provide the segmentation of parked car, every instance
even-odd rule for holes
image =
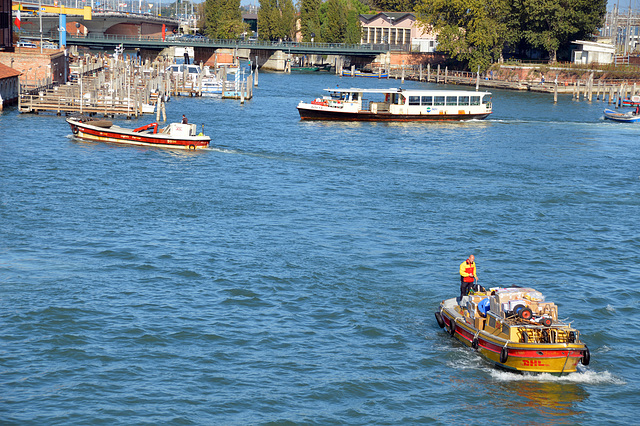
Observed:
[[[35,43],[23,41],[19,41],[16,46],[17,47],[35,48],[37,47]]]

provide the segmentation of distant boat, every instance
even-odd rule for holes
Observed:
[[[604,115],[605,119],[608,119],[613,121],[622,122],[640,122],[640,115],[636,114],[632,111],[629,111],[625,113],[618,112],[608,109],[604,109]]]
[[[328,71],[330,67],[330,63],[325,65],[321,65],[303,66],[292,66],[291,69],[292,72],[313,72],[324,71]]]
[[[356,70],[355,70],[353,74],[352,74],[351,70],[346,69],[342,69],[342,76],[346,76],[350,77],[352,76],[356,77],[375,78],[388,78],[388,73],[386,72],[380,72],[376,73],[364,72]]]
[[[622,99],[622,102],[621,102],[623,106],[639,106],[640,104],[640,97],[639,95],[635,95],[630,98],[628,98]]]

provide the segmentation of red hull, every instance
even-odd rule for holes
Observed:
[[[104,128],[91,125],[90,122],[84,123],[71,120],[67,120],[71,127],[72,132],[76,137],[87,140],[137,145],[186,149],[196,149],[208,147],[211,138],[204,136],[194,136],[184,137],[172,136],[167,134],[155,133],[136,132],[132,130],[117,127],[111,128]]]

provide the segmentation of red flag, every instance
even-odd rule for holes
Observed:
[[[166,25],[164,24],[162,24],[162,40],[165,41],[166,29]]]
[[[21,6],[19,3],[16,19],[15,17],[14,23],[17,27],[19,30],[21,27],[21,18],[20,14]]]

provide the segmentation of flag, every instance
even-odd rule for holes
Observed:
[[[18,29],[22,28],[21,27],[21,15],[20,17],[21,4],[19,4],[18,7],[17,15],[14,21],[14,22]]]
[[[163,22],[162,27],[162,41],[165,41],[166,33],[166,26]]]

